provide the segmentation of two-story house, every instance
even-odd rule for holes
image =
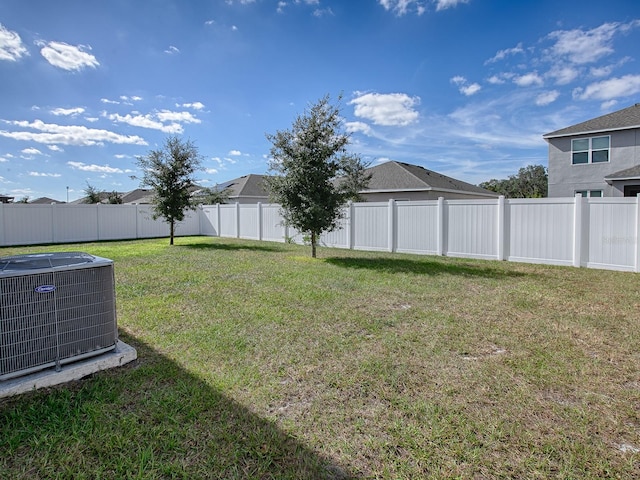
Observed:
[[[548,197],[568,197],[577,194],[592,197],[607,197],[636,196],[640,191],[640,103],[617,111],[543,135],[549,146],[548,169]]]

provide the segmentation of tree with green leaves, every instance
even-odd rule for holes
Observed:
[[[198,204],[206,205],[210,205],[223,204],[228,202],[231,192],[231,188],[225,188],[221,189],[216,187],[205,187],[200,190],[194,193],[193,196],[194,201]]]
[[[170,245],[174,244],[175,225],[184,219],[187,210],[196,208],[197,203],[191,198],[191,191],[195,184],[194,173],[200,169],[202,160],[197,148],[190,140],[183,141],[175,135],[167,138],[162,148],[150,151],[146,156],[138,158],[138,165],[143,172],[141,187],[149,187],[154,190],[153,201],[154,219],[162,217],[170,226]]]
[[[101,202],[102,198],[101,193],[96,187],[92,185],[88,182],[86,182],[86,186],[84,190],[85,196],[83,203],[90,204],[97,204]]]
[[[520,168],[518,174],[509,176],[508,179],[499,180],[493,179],[479,184],[479,186],[502,195],[508,198],[542,198],[547,196],[548,188],[548,173],[546,168],[541,165],[530,165],[526,167]]]
[[[268,190],[273,200],[281,205],[281,211],[286,223],[304,233],[309,235],[312,249],[312,257],[316,257],[317,240],[322,232],[331,231],[338,226],[343,207],[348,200],[357,198],[358,192],[366,188],[370,177],[366,175],[365,168],[359,156],[348,152],[349,136],[343,132],[339,105],[332,105],[328,94],[296,118],[290,130],[278,131],[274,134],[267,134],[267,139],[272,143],[270,169],[273,174],[265,179]]]
[[[110,204],[123,204],[123,199],[119,192],[115,191],[115,190],[108,194],[107,201]]]

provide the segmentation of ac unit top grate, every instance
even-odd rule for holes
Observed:
[[[50,271],[54,269],[80,267],[86,267],[90,264],[112,263],[111,260],[106,259],[81,252],[56,252],[54,253],[28,254],[0,257],[0,276],[4,275],[18,274],[22,272],[36,273],[37,270],[45,270]]]

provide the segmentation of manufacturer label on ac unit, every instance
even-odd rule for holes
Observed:
[[[52,292],[56,290],[56,286],[54,285],[41,285],[36,287],[35,287],[34,291],[37,293],[48,293]]]

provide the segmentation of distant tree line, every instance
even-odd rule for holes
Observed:
[[[492,179],[486,182],[480,183],[479,186],[488,190],[495,192],[508,198],[542,198],[547,197],[548,191],[548,172],[547,168],[541,165],[530,165],[519,169],[518,173],[510,176],[506,179]]]

